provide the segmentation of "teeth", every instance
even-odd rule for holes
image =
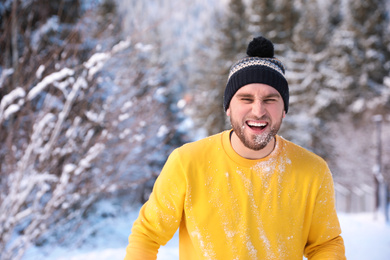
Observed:
[[[263,127],[267,125],[267,123],[260,123],[252,122],[248,122],[249,127],[250,126],[257,127]]]

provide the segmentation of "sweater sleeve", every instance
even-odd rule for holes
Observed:
[[[334,186],[332,176],[328,167],[318,192],[313,213],[308,240],[305,249],[305,256],[310,260],[328,259],[337,260],[341,260],[345,259],[345,251],[343,239],[340,235],[341,234],[341,230],[335,207]]]
[[[156,181],[152,192],[148,201],[143,206],[140,211],[139,216],[133,225],[132,232],[129,237],[129,243],[126,249],[126,253],[125,260],[136,260],[141,259],[143,260],[156,259],[158,250],[160,245],[164,245],[172,238],[179,226],[182,216],[186,186],[186,181],[183,169],[179,159],[179,154],[176,149],[169,157],[162,171]]]

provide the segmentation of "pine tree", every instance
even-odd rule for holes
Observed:
[[[331,117],[332,111],[337,110],[337,114],[332,116],[337,119],[338,115],[345,115],[350,118],[350,128],[354,129],[353,133],[340,131],[339,135],[346,138],[350,135],[357,136],[360,132],[358,146],[354,151],[344,147],[343,154],[331,159],[330,164],[338,171],[344,173],[344,185],[359,185],[359,182],[370,183],[358,176],[365,176],[372,171],[373,164],[379,167],[374,155],[373,142],[375,127],[373,116],[377,114],[382,115],[388,114],[390,110],[390,85],[388,72],[390,68],[389,30],[390,26],[387,16],[386,5],[388,1],[384,0],[373,0],[365,1],[360,0],[356,1],[347,1],[347,8],[343,14],[344,18],[340,27],[334,35],[328,47],[330,54],[327,61],[322,64],[330,72],[324,83],[324,87],[333,92],[335,97],[331,104],[333,109],[326,107],[321,111],[324,116]],[[379,182],[390,184],[390,172],[383,171],[377,175],[371,175],[371,179],[378,193]],[[354,165],[343,166],[343,159],[348,158],[348,154],[359,150],[363,152],[366,158],[363,162],[355,159]],[[339,124],[347,129],[346,120],[338,120]],[[382,142],[387,143],[390,137],[384,133]],[[388,124],[387,117],[383,117],[384,128]],[[382,169],[388,168],[388,163],[383,161]],[[334,142],[334,146],[339,145]],[[377,195],[377,204],[379,200]]]
[[[329,91],[323,88],[323,82],[327,76],[326,71],[321,70],[321,63],[329,56],[328,51],[328,43],[339,22],[339,0],[335,0],[328,2],[313,0],[295,1],[296,10],[300,15],[293,29],[292,44],[287,53],[287,76],[289,80],[291,101],[291,112],[290,116],[286,118],[285,131],[286,136],[296,142],[314,151],[326,159],[331,149],[327,143],[323,141],[323,135],[328,133],[328,129],[326,123],[327,118],[321,117],[322,108],[328,104],[329,98]]]
[[[328,14],[319,8],[317,1],[286,1],[252,0],[251,26],[250,27],[253,33],[261,34],[273,41],[275,45],[275,56],[281,60],[286,68],[286,76],[289,82],[290,94],[290,110],[281,130],[282,135],[306,147],[313,147],[313,136],[317,122],[316,118],[308,116],[307,111],[311,104],[315,99],[315,91],[316,87],[312,84],[318,84],[318,79],[319,75],[314,60],[316,52],[318,52],[318,43],[321,39],[317,34],[320,28],[327,27],[321,24],[319,17],[326,17]],[[327,30],[323,29],[326,35]]]
[[[199,75],[194,81],[195,89],[193,94],[195,111],[193,111],[193,115],[197,118],[195,124],[206,129],[205,135],[214,134],[229,127],[223,107],[223,96],[230,67],[236,60],[245,56],[246,47],[250,38],[248,30],[248,17],[245,4],[242,0],[231,0],[228,6],[227,13],[222,16],[217,16],[215,31],[208,38],[209,42],[204,44],[214,47],[204,50],[199,56],[200,60],[199,68],[197,74]]]
[[[356,116],[363,111],[371,110],[371,114],[376,113],[385,109],[389,109],[390,95],[389,87],[385,85],[385,79],[388,75],[390,67],[390,51],[387,47],[389,43],[389,22],[386,15],[386,0],[374,0],[366,1],[360,0],[358,1],[348,1],[348,8],[345,13],[342,25],[330,42],[329,47],[331,54],[327,67],[337,71],[339,73],[330,75],[329,79],[324,82],[326,87],[336,87],[338,93],[341,98],[337,99],[335,103],[341,111],[351,113]],[[338,86],[334,86],[336,81]]]
[[[250,29],[253,34],[260,34],[273,41],[273,43],[279,47],[275,49],[276,53],[279,54],[290,46],[294,28],[297,22],[298,16],[294,1],[281,0],[277,1],[267,0],[252,0],[251,5],[250,23],[251,23]]]

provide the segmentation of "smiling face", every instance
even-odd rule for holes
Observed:
[[[278,91],[269,85],[256,83],[246,85],[240,88],[233,97],[226,112],[230,119],[233,128],[232,145],[236,152],[245,158],[258,159],[266,156],[273,150],[275,143],[275,136],[279,130],[283,119],[285,115],[283,100]]]

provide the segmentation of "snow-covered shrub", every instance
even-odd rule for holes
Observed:
[[[62,226],[77,223],[92,203],[105,194],[140,187],[157,176],[162,163],[165,159],[164,146],[173,138],[170,124],[174,119],[170,117],[167,87],[164,82],[163,71],[158,63],[149,63],[151,55],[138,44],[132,45],[128,39],[116,45],[109,51],[93,54],[90,59],[77,68],[62,68],[43,77],[27,91],[22,88],[17,88],[3,97],[0,103],[0,125],[2,133],[1,165],[0,202],[0,254],[2,259],[18,259],[29,245]],[[128,66],[120,65],[121,70],[110,69],[113,63],[125,62]],[[106,73],[99,73],[104,66]],[[116,83],[109,77],[114,76]]]
[[[63,32],[62,20],[54,17],[37,27],[30,36],[30,49],[21,54],[19,69],[18,85],[13,79],[15,70],[6,66],[5,61],[0,68],[0,259],[20,259],[27,247],[34,243],[42,243],[51,235],[60,242],[69,231],[74,231],[95,201],[109,194],[134,190],[140,191],[141,197],[128,200],[131,204],[135,199],[144,200],[145,191],[158,173],[169,149],[168,142],[175,139],[171,125],[176,119],[172,117],[170,90],[163,62],[156,58],[159,48],[150,44],[144,44],[135,37],[118,42],[119,35],[113,36],[116,21],[102,29],[90,21],[94,13],[87,13],[73,34],[76,38],[65,36],[66,44],[50,45],[40,37]],[[31,44],[35,42],[38,47],[35,51]],[[101,45],[93,46],[99,40]],[[85,42],[79,39],[84,36]]]

